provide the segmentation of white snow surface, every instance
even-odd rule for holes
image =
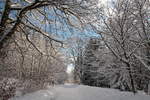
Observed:
[[[140,93],[139,93],[135,95],[132,93],[126,92],[122,92],[118,90],[113,89],[101,88],[97,87],[93,87],[82,85],[68,84],[64,84],[66,85],[60,85],[56,86],[52,89],[53,88],[49,88],[46,90],[42,90],[32,93],[24,95],[24,96],[11,99],[12,100],[150,100],[150,96]]]

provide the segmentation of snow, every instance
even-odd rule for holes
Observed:
[[[33,93],[27,94],[23,96],[17,97],[15,97],[9,100],[56,100],[53,98],[55,98],[53,93],[49,90],[41,90]]]
[[[10,99],[13,100],[150,100],[150,96],[146,95],[145,95],[142,93],[137,94],[135,95],[132,93],[126,92],[122,92],[118,90],[112,89],[103,88],[93,87],[82,85],[68,84],[64,84],[66,85],[60,85],[56,86],[52,89],[50,88],[46,90],[42,90],[32,93],[26,95],[18,98]]]

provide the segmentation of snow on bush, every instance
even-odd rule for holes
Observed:
[[[1,81],[0,82],[0,100],[7,100],[12,97],[15,96],[16,89],[18,81],[15,79],[6,78]]]

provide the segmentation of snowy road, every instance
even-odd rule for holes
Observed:
[[[53,89],[43,90],[30,94],[29,94],[14,100],[150,100],[150,96],[147,96],[143,94],[139,94],[133,95],[132,93],[126,92],[121,92],[117,90],[111,89],[100,88],[92,87],[81,85],[75,85],[67,84],[65,85],[55,86]]]

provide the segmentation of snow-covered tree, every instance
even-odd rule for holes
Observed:
[[[116,66],[120,67],[121,72],[123,72],[120,77],[119,79],[123,80],[126,85],[131,91],[136,92],[136,89],[140,88],[139,87],[139,82],[136,82],[140,79],[139,78],[143,81],[142,79],[145,77],[145,79],[149,80],[149,74],[145,75],[143,72],[147,73],[150,71],[148,61],[149,63],[149,50],[147,49],[149,41],[149,22],[148,18],[149,14],[149,5],[148,7],[149,1],[147,0],[142,1],[140,0],[117,0],[113,2],[112,3],[111,7],[104,9],[104,13],[98,17],[102,18],[101,19],[101,20],[95,24],[91,25],[96,32],[100,34],[103,41],[107,47],[112,53],[115,57],[117,62]],[[143,83],[147,86],[149,84],[147,83]],[[142,69],[142,74],[141,71],[141,67]],[[147,71],[147,72],[144,71],[148,70]],[[143,77],[138,77],[141,76]]]

